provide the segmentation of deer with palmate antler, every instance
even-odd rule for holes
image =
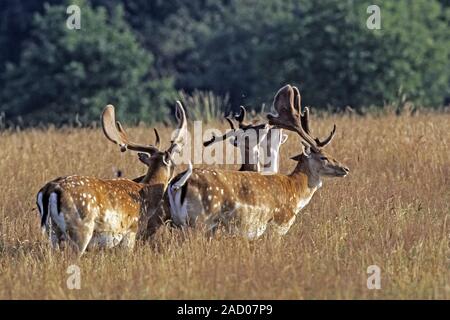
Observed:
[[[139,158],[148,168],[147,173],[139,183],[126,179],[102,179],[86,176],[70,176],[58,178],[46,184],[37,194],[37,204],[41,217],[41,228],[50,234],[53,246],[64,246],[66,242],[81,255],[88,248],[110,248],[118,246],[130,249],[134,247],[140,221],[149,217],[158,206],[174,171],[174,163],[172,159],[175,153],[179,153],[184,145],[187,127],[185,112],[180,102],[177,102],[176,116],[179,122],[178,130],[168,149],[163,151],[159,150],[159,137],[156,130],[157,140],[156,145],[148,145],[140,144],[130,141],[126,132],[120,123],[115,121],[114,106],[108,105],[104,110],[102,116],[102,123],[105,136],[110,140],[119,145],[122,151],[130,150],[139,152]]]
[[[240,149],[242,159],[242,163],[239,171],[244,171],[263,172],[266,174],[271,174],[278,173],[279,163],[279,152],[281,145],[287,141],[288,136],[282,133],[282,129],[279,129],[266,123],[261,124],[249,123],[245,120],[246,114],[246,109],[241,105],[239,113],[232,116],[234,119],[229,116],[225,118],[229,124],[231,129],[222,136],[213,135],[211,139],[207,140],[202,144],[206,147],[229,138],[233,146]],[[166,194],[166,199],[150,218],[149,218],[144,236],[147,240],[153,236],[159,228],[171,219],[169,199]],[[264,154],[270,157],[270,161],[266,162],[262,159],[260,150],[261,146],[266,149]],[[238,121],[238,128],[235,127],[233,120]],[[139,181],[144,177],[139,177],[134,180]]]
[[[323,177],[345,177],[350,170],[328,155],[323,149],[332,139],[335,133],[335,127],[328,138],[322,141],[312,137],[309,128],[309,119],[308,108],[302,115],[300,105],[301,99],[297,88],[287,85],[278,91],[274,99],[274,107],[279,115],[268,115],[269,123],[278,127],[297,132],[303,140],[305,148],[302,153],[292,158],[297,161],[297,165],[290,175],[275,174],[271,175],[265,175],[255,172],[241,172],[225,170],[203,169],[194,169],[190,168],[176,177],[170,182],[167,192],[170,204],[171,217],[174,223],[180,226],[202,226],[209,231],[214,231],[218,226],[223,225],[230,228],[232,232],[240,234],[249,239],[255,239],[261,236],[270,224],[278,234],[283,235],[289,230],[300,210],[308,204],[313,195],[321,186]]]

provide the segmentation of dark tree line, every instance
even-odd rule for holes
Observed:
[[[95,120],[106,103],[119,104],[120,119],[158,121],[164,119],[179,90],[190,92],[197,90],[211,91],[220,96],[228,95],[233,108],[243,103],[257,110],[264,104],[270,103],[277,88],[288,82],[300,86],[304,103],[318,107],[379,106],[397,101],[400,94],[415,104],[431,107],[442,105],[450,93],[450,53],[449,2],[445,0],[391,0],[375,1],[353,0],[211,0],[169,1],[125,0],[120,3],[104,0],[64,0],[30,1],[0,0],[0,110],[11,120],[21,117],[26,123],[52,122],[65,123],[78,114],[81,120]],[[75,3],[81,8],[81,30],[71,30],[66,27],[67,7]],[[376,3],[381,9],[381,30],[370,30],[366,27],[367,7]]]

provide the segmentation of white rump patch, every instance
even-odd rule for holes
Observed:
[[[171,217],[173,221],[176,225],[183,226],[187,224],[187,202],[186,200],[184,204],[181,204],[181,195],[182,193],[180,189],[175,189],[174,186],[170,186],[168,192],[168,193],[170,208]]]
[[[184,174],[177,181],[170,185],[169,184],[168,193],[171,217],[174,223],[180,226],[183,226],[187,224],[187,200],[183,205],[181,202],[181,195],[182,193],[180,189],[187,181],[192,174],[193,169],[191,161],[190,163],[189,161],[188,168]]]
[[[183,186],[187,181],[192,174],[193,169],[192,164],[189,160],[188,168],[184,174],[183,174],[179,180],[174,183],[173,182],[173,187],[176,191],[177,190]]]
[[[50,194],[49,201],[49,205],[48,209],[52,220],[60,230],[62,233],[66,233],[66,225],[63,213],[62,212],[58,212],[57,204],[58,200],[58,195],[54,192]]]

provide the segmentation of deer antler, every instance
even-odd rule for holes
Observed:
[[[235,136],[236,129],[233,123],[232,119],[228,118],[230,117],[229,116],[225,117],[225,118],[228,123],[229,123],[231,130],[225,133],[224,135],[220,136],[213,134],[211,138],[203,143],[203,146],[206,147],[214,143],[225,140],[230,137]]]
[[[334,125],[333,130],[327,138],[321,141],[317,138],[312,138],[309,123],[309,109],[306,107],[304,113],[301,112],[301,97],[298,88],[287,85],[278,91],[275,97],[273,105],[278,113],[278,115],[267,114],[270,124],[296,132],[303,138],[314,151],[317,151],[331,142],[336,130],[336,126]]]
[[[175,137],[171,140],[171,144],[167,151],[169,154],[176,153],[174,152],[180,153],[183,146],[184,146],[186,138],[187,132],[187,124],[186,115],[185,111],[181,102],[177,100],[176,104],[176,108],[175,115],[178,121],[178,126],[177,131]]]
[[[241,105],[239,113],[234,116],[235,120],[239,121],[238,122],[240,127],[242,126],[240,125],[245,125],[244,123],[246,116],[246,111],[245,107]]]
[[[156,128],[154,128],[155,138],[155,147],[159,149],[160,147],[160,137],[158,132]]]
[[[316,144],[313,138],[306,133],[301,124],[301,113],[297,110],[294,104],[296,98],[298,100],[297,105],[300,100],[300,95],[296,96],[293,89],[291,85],[286,85],[278,91],[274,99],[273,105],[278,113],[278,115],[268,114],[267,117],[269,121],[269,124],[274,125],[278,127],[297,132],[310,146],[313,150],[318,151],[319,149]]]
[[[237,131],[245,132],[246,130],[253,129],[257,131],[262,129],[266,129],[267,123],[257,124],[243,124],[245,117],[246,111],[244,107],[240,105],[240,113],[233,116],[235,120],[239,122],[239,127],[237,130],[233,122],[229,117],[230,116],[225,117],[230,126],[231,130],[227,132],[221,136],[214,135],[208,140],[202,144],[206,147],[214,143],[225,140],[230,137],[236,136]]]
[[[304,108],[304,112],[302,114],[301,107],[301,98],[300,93],[297,87],[293,86],[293,88],[295,95],[294,103],[300,115],[300,119],[301,125],[305,131],[309,136],[313,137],[310,129],[309,120],[309,108],[307,107]],[[315,137],[314,140],[319,148],[325,147],[326,145],[330,143],[333,138],[336,131],[336,126],[334,123],[333,129],[328,137],[322,141],[319,138]]]
[[[158,147],[150,145],[144,145],[133,142],[129,140],[128,135],[124,129],[120,122],[115,120],[115,115],[114,106],[110,105],[107,105],[104,110],[101,118],[103,131],[108,140],[112,141],[120,146],[122,152],[129,150],[150,153],[148,154],[152,154],[158,151]],[[159,146],[159,136],[155,130],[155,134],[157,135],[157,143]]]

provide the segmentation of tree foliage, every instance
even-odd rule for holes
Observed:
[[[153,55],[141,46],[123,18],[123,9],[117,6],[109,16],[104,8],[92,9],[86,2],[79,2],[82,9],[81,30],[72,30],[66,27],[66,6],[45,6],[44,14],[35,14],[32,26],[32,35],[26,40],[19,62],[15,64],[8,64],[4,75],[5,85],[2,94],[2,108],[11,116],[23,116],[26,122],[35,123],[39,121],[65,122],[73,118],[75,114],[79,114],[81,120],[97,120],[102,109],[108,102],[119,106],[118,111],[124,119],[160,120],[164,117],[164,106],[173,95],[172,82],[170,78],[152,78],[151,73],[153,62]]]
[[[0,10],[0,17],[8,17],[13,13],[17,15],[17,21],[6,18],[0,26],[0,43],[7,48],[0,54],[2,75],[1,108],[10,117],[22,116],[31,120],[56,122],[67,121],[77,113],[87,120],[97,119],[101,108],[108,102],[120,105],[121,118],[149,121],[162,119],[168,111],[167,104],[173,102],[175,90],[193,91],[202,90],[229,97],[233,106],[243,103],[258,108],[263,103],[270,103],[276,89],[288,82],[300,86],[304,103],[319,107],[377,106],[396,101],[401,94],[414,103],[429,106],[440,106],[450,95],[450,27],[450,9],[447,0],[393,0],[377,1],[355,0],[218,0],[165,1],[123,0],[121,6],[106,0],[78,1],[82,14],[82,30],[69,30],[65,26],[67,1],[53,0],[47,6],[24,4],[7,0],[7,5]],[[371,30],[366,27],[367,7],[373,3],[381,7],[381,30]]]

